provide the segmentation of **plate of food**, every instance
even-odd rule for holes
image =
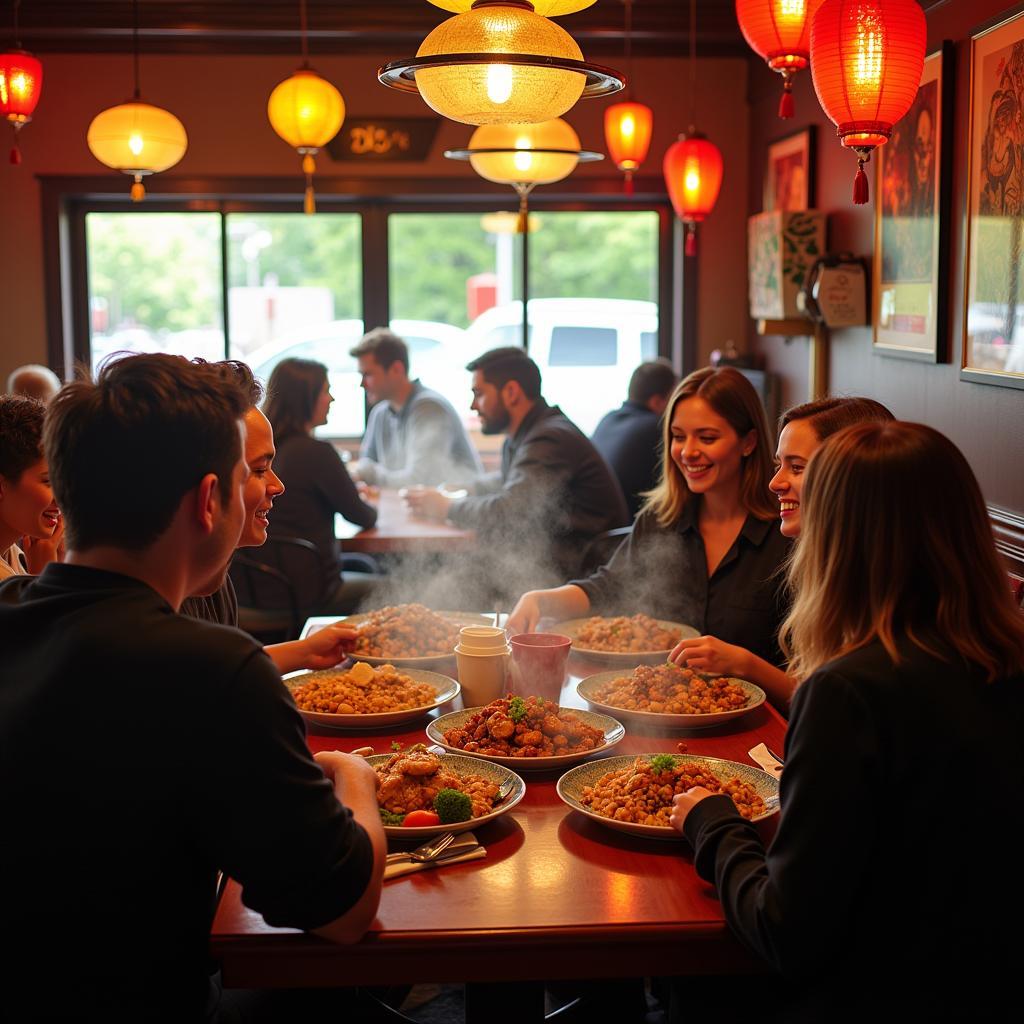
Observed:
[[[639,665],[630,672],[608,671],[590,675],[579,682],[576,692],[595,709],[633,721],[674,728],[706,728],[746,715],[764,703],[766,696],[762,689],[749,681],[730,677],[706,675],[669,662],[658,665]]]
[[[467,625],[493,625],[492,617],[470,612],[447,611],[435,612],[420,604],[403,604],[348,616],[343,621],[359,628],[359,635],[351,652],[352,657],[372,665],[392,664],[396,666],[421,667],[444,660],[454,661],[454,648],[458,640],[460,627]]]
[[[753,822],[762,820],[777,812],[779,805],[779,781],[756,767],[722,759],[697,755],[660,753],[612,757],[579,765],[562,776],[557,783],[557,794],[567,805],[606,827],[647,838],[679,840],[684,837],[668,823],[674,796],[696,785],[730,796],[742,816]]]
[[[644,614],[637,614],[632,616],[605,617],[595,616],[564,621],[553,626],[550,631],[571,637],[574,652],[586,657],[617,665],[635,665],[639,663],[655,663],[663,661],[681,639],[699,636],[698,631],[691,626],[664,620],[658,620]]]
[[[486,706],[449,713],[429,723],[426,732],[432,742],[450,751],[482,759],[519,770],[539,770],[571,766],[597,753],[610,751],[625,735],[625,728],[614,718],[587,711],[565,708],[543,698],[510,696],[497,699]]]
[[[399,669],[389,664],[373,666],[359,661],[352,668],[324,670],[292,674],[284,679],[300,712],[307,721],[336,728],[365,729],[395,726],[415,720],[454,699],[460,691],[459,683],[446,675],[420,669]]]
[[[519,803],[525,794],[526,786],[521,777],[503,766],[458,754],[436,754],[419,744],[399,753],[374,755],[366,758],[379,775],[378,798],[385,832],[389,838],[410,841],[426,838],[443,831],[458,833],[474,829],[506,813]],[[426,814],[437,820],[415,825]]]

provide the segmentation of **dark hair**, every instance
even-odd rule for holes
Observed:
[[[14,485],[25,471],[43,457],[43,444],[42,440],[45,406],[37,399],[20,395],[0,395],[0,476]]]
[[[499,389],[511,380],[517,382],[528,400],[536,400],[541,395],[541,374],[536,364],[521,347],[509,346],[490,350],[468,363],[466,369],[471,372],[481,371],[485,380]]]
[[[667,399],[678,382],[678,376],[668,359],[659,359],[642,363],[633,371],[628,388],[628,400],[645,405],[652,397],[663,397]]]
[[[264,395],[264,388],[251,369],[246,363],[236,360],[226,360],[210,362],[200,357],[196,357],[191,361],[198,365],[207,365],[216,368],[225,375],[227,380],[235,382],[248,398],[250,408],[258,406]]]
[[[328,379],[327,366],[314,360],[290,358],[280,361],[272,372],[267,387],[267,395],[263,410],[271,423],[278,443],[290,436],[306,432],[313,417],[317,402]]]
[[[386,370],[396,361],[401,363],[407,373],[409,368],[409,357],[408,348],[404,340],[386,327],[377,327],[366,333],[361,340],[349,353],[352,357],[372,356],[381,367]]]
[[[818,439],[822,441],[848,426],[862,422],[890,422],[896,419],[887,407],[873,399],[861,397],[831,397],[802,404],[787,410],[779,420],[779,432],[790,423],[796,420],[808,420]]]
[[[239,386],[214,365],[198,365],[179,355],[141,354],[118,359],[103,365],[95,383],[83,379],[64,386],[48,407],[44,431],[44,446],[55,496],[66,517],[69,547],[82,551],[103,544],[136,551],[148,547],[168,528],[184,497],[206,474],[216,474],[224,507],[231,505],[233,472],[242,454],[239,421],[247,409],[247,400]]]

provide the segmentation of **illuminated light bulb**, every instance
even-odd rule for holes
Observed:
[[[488,67],[487,74],[487,91],[488,99],[493,103],[499,105],[507,103],[511,97],[513,89],[513,76],[512,69],[509,65],[496,64]]]
[[[143,147],[143,139],[137,134],[132,134],[129,139],[128,145],[132,153],[136,156],[141,154]]]

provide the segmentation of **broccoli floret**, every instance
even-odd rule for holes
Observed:
[[[676,766],[675,758],[670,754],[659,754],[654,756],[650,760],[652,770],[655,774],[659,774],[672,771]]]
[[[450,788],[446,788],[439,791],[434,800],[434,809],[438,815],[442,824],[451,824],[469,820],[472,816],[472,801],[466,793]]]
[[[404,814],[398,814],[391,812],[380,806],[379,812],[382,823],[389,826],[402,826],[405,816]]]
[[[513,696],[509,702],[509,717],[513,722],[518,723],[527,715],[527,707],[525,702],[519,696]]]

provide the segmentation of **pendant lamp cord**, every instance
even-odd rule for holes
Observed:
[[[690,106],[690,134],[695,130],[696,120],[696,0],[689,0],[689,62]]]
[[[626,100],[632,100],[633,96],[632,87],[633,74],[632,57],[632,0],[624,0],[625,8],[625,49],[627,80]]]
[[[14,0],[13,9],[14,44],[14,49],[21,49],[21,44],[19,30],[19,9],[21,0]]]
[[[300,0],[300,26],[301,32],[302,68],[309,68],[307,33],[307,13],[306,0]]]
[[[135,87],[134,92],[134,100],[140,100],[140,88],[139,61],[139,17],[138,0],[134,0],[133,5],[133,19],[134,23],[133,30],[133,54]]]

